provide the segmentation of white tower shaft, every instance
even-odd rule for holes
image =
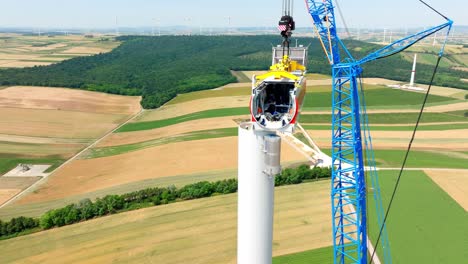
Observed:
[[[274,189],[275,175],[281,171],[280,162],[281,138],[270,132],[254,130],[252,122],[243,123],[239,126],[238,179],[238,230],[237,253],[237,263],[242,264],[272,264],[273,219],[274,197]]]
[[[412,69],[410,83],[410,87],[414,87],[415,75],[416,71],[417,55],[416,53],[414,56],[414,60]]]

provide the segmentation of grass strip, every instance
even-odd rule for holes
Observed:
[[[220,138],[224,137],[237,136],[237,128],[221,128],[223,129],[206,130],[200,131],[196,131],[171,137],[162,138],[138,143],[115,146],[96,148],[91,149],[85,154],[84,158],[88,159],[104,157],[122,154],[147,148],[173,143],[188,141],[200,140],[214,138]]]
[[[241,107],[239,108],[235,108],[215,109],[198,112],[189,114],[167,119],[152,121],[141,122],[129,123],[123,126],[116,131],[116,133],[136,131],[155,129],[189,121],[210,118],[229,116],[245,115],[249,114],[249,109],[246,107]]]

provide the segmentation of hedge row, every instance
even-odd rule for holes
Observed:
[[[94,202],[89,199],[85,199],[76,204],[71,204],[61,208],[48,211],[38,219],[23,217],[15,218],[5,223],[0,221],[0,237],[10,237],[25,231],[40,227],[43,230],[72,224],[103,216],[121,212],[180,201],[195,199],[223,194],[236,193],[238,184],[237,179],[229,179],[215,182],[209,182],[205,181],[187,185],[181,188],[171,186],[164,188],[149,188],[133,192],[120,195],[108,195],[102,198],[98,198]],[[310,180],[317,180],[321,178],[330,178],[331,172],[329,168],[315,168],[311,169],[305,164],[293,169],[289,168],[283,170],[282,173],[275,177],[275,186],[298,184]]]

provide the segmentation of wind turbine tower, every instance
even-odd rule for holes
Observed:
[[[414,60],[412,69],[410,82],[409,86],[411,87],[415,87],[414,83],[415,79],[416,68],[417,58],[417,54],[414,55]]]
[[[120,35],[119,30],[118,22],[118,18],[116,15],[115,20],[115,32],[118,37]]]

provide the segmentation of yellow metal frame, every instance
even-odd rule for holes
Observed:
[[[306,67],[297,62],[290,59],[289,56],[285,55],[282,60],[278,63],[273,65],[270,67],[270,71],[264,74],[257,76],[256,77],[256,81],[258,82],[263,80],[269,77],[273,77],[276,79],[287,78],[295,81],[296,83],[299,79],[299,77],[291,73],[291,72],[299,70],[303,72],[307,71],[306,70]]]

